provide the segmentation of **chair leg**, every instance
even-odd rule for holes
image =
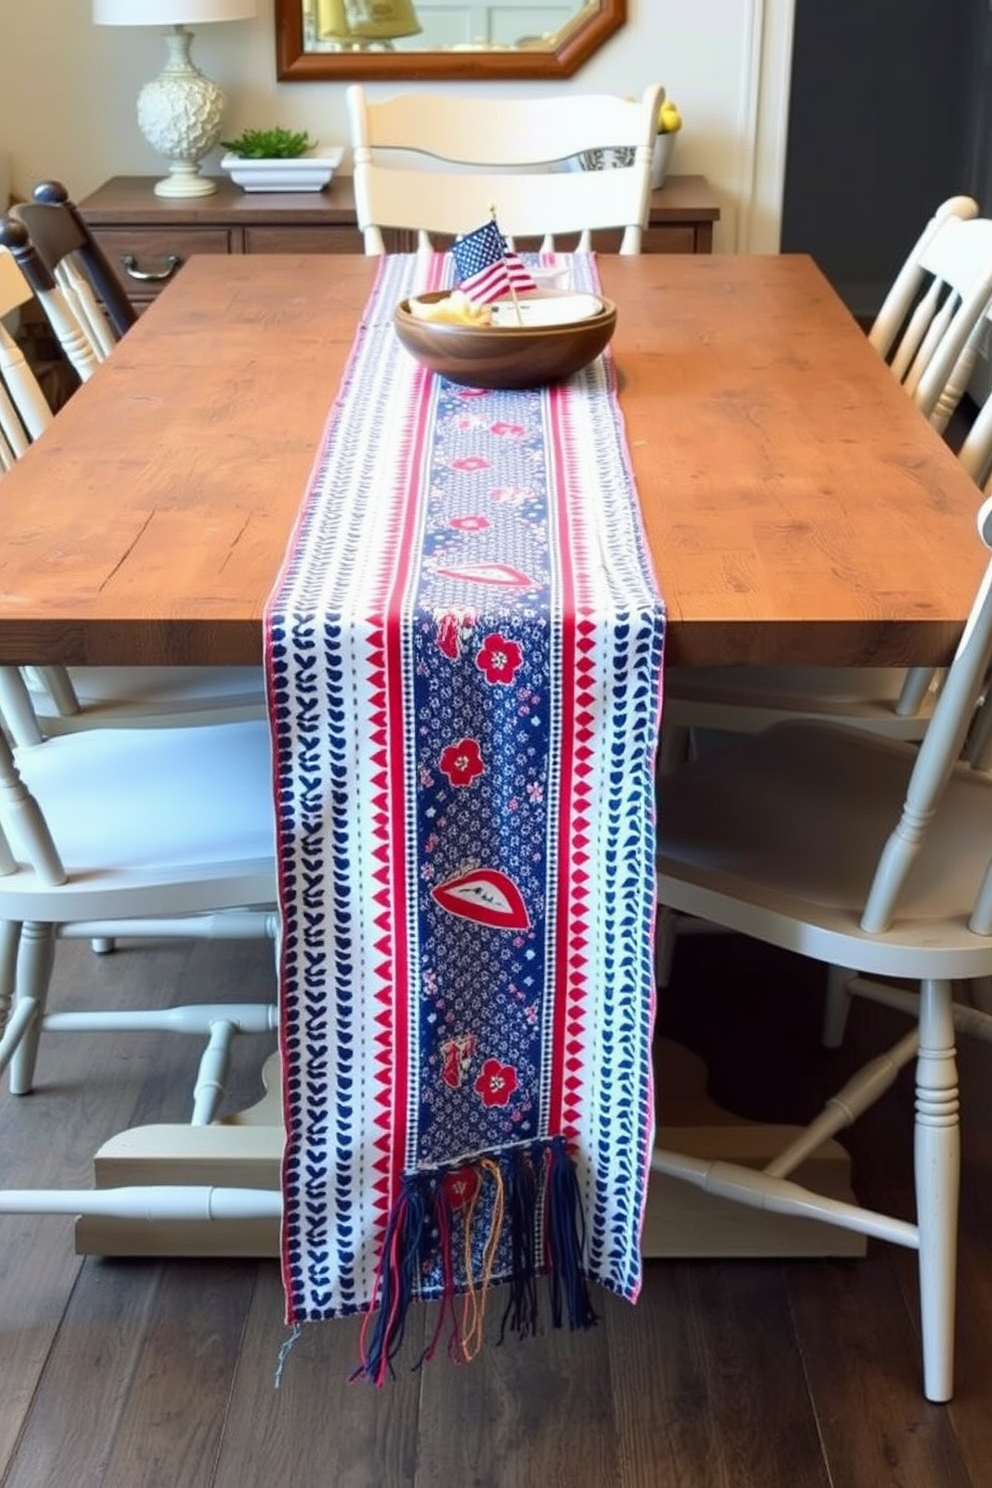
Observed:
[[[992,1014],[992,977],[982,977],[971,980],[969,988],[971,1002],[974,1007],[987,1014]]]
[[[847,968],[831,966],[828,973],[827,987],[821,1038],[822,1044],[828,1048],[839,1048],[842,1044],[852,997],[848,989],[849,978],[856,973]]]
[[[43,1016],[54,964],[56,934],[54,924],[31,922],[23,924],[17,966],[17,998],[31,998],[36,1004],[36,1015],[27,1029],[11,1059],[9,1087],[12,1095],[28,1094],[32,1089]]]
[[[677,928],[677,920],[674,911],[663,906],[658,906],[656,918],[655,962],[655,973],[656,985],[660,988],[667,988],[670,979],[675,947]]]
[[[17,967],[21,930],[20,922],[3,920],[0,924],[0,1073],[4,1072],[37,1016],[35,1004],[27,997],[17,998]]]
[[[952,1396],[960,1157],[959,1108],[951,982],[930,979],[921,983],[916,1091],[915,1145],[914,1159],[919,1250],[919,1268],[925,1396],[935,1402],[947,1401]]]
[[[685,763],[689,753],[690,738],[688,729],[674,724],[664,724],[661,731],[658,759],[658,774],[662,776],[672,773]]]
[[[20,923],[15,921],[0,921],[0,1038],[6,1029],[16,988],[17,957],[21,930]]]

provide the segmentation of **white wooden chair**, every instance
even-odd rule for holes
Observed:
[[[992,975],[992,778],[960,757],[992,655],[992,567],[990,563],[921,746],[854,729],[800,720],[736,739],[723,750],[685,765],[660,788],[658,888],[662,937],[673,913],[684,914],[833,965],[856,966],[885,982],[907,979],[920,987],[904,1001],[916,1024],[885,1057],[870,1062],[787,1149],[761,1173],[721,1162],[708,1163],[665,1149],[663,1131],[653,1167],[745,1204],[814,1217],[918,1250],[925,1395],[936,1401],[952,1394],[959,1147],[955,1023],[992,1037],[992,1019],[954,1004],[954,982]],[[879,1098],[912,1059],[916,1059],[915,1165],[916,1219],[910,1220],[821,1197],[788,1178],[805,1157]],[[986,499],[977,519],[982,540],[992,548],[992,500]]]
[[[896,279],[868,337],[930,422],[942,431],[967,388],[992,295],[992,221],[977,217],[977,203],[963,196],[944,202],[927,226]],[[844,722],[898,738],[919,739],[931,715],[939,678],[932,669],[918,668],[732,668],[672,669],[667,673],[662,769],[675,768],[684,757],[691,730],[749,732],[789,718],[804,717]],[[992,450],[992,414],[987,413],[980,427],[959,453],[966,468],[978,478]]]
[[[368,254],[384,253],[383,228],[416,231],[419,251],[431,251],[435,233],[448,240],[487,221],[493,207],[501,229],[510,241],[539,238],[545,251],[564,235],[578,251],[589,251],[594,230],[621,229],[620,253],[639,253],[650,201],[650,171],[662,88],[650,85],[637,102],[610,95],[565,93],[553,98],[500,98],[412,92],[373,102],[360,84],[347,92],[358,221]],[[624,151],[630,162],[611,169],[550,171],[547,166],[595,150]]]
[[[869,330],[868,339],[910,393],[915,394],[926,367],[939,351],[941,342],[964,289],[958,272],[940,246],[946,222],[977,220],[981,209],[971,196],[954,196],[941,203],[921,234],[893,282]],[[940,381],[931,381],[925,396],[916,399],[935,427],[943,431],[967,388],[974,365],[978,334],[968,337],[961,355],[946,376]]]
[[[19,345],[3,323],[3,317],[16,313],[32,300],[31,291],[10,254],[0,248],[0,471],[9,470],[24,453],[32,440],[40,435],[51,421],[51,413],[45,396]]]
[[[29,672],[33,708],[21,709],[16,698],[8,698],[8,725],[18,743],[36,742],[40,735],[76,731],[81,728],[203,723],[264,717],[266,708],[263,671],[261,667],[49,667]],[[40,385],[13,336],[0,324],[0,471],[10,467],[50,425],[53,417]],[[13,255],[0,245],[0,318],[32,302],[32,290]],[[70,328],[76,320],[58,286],[53,283],[48,293],[54,311]]]
[[[236,1005],[201,1003],[160,1009],[49,1011],[46,1004],[56,939],[116,936],[192,938],[276,938],[277,924],[270,748],[267,723],[258,720],[190,729],[91,730],[13,749],[0,731],[0,1072],[10,1066],[10,1090],[22,1095],[32,1088],[39,1039],[44,1030],[111,1032],[154,1029],[192,1034],[207,1040],[194,1095],[193,1122],[211,1121],[222,1095],[233,1037],[239,1032],[265,1032],[276,1028],[275,987],[272,1003]],[[4,667],[4,696],[25,688],[17,668]]]

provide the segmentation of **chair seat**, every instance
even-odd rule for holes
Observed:
[[[189,914],[205,910],[275,902],[276,892],[270,743],[267,723],[256,721],[185,729],[95,730],[63,736],[15,752],[22,779],[41,806],[60,852],[69,882],[51,888],[27,866],[0,880],[0,918],[64,922],[106,914]]]
[[[894,711],[907,677],[904,668],[714,667],[668,669],[665,679],[665,721],[686,727],[749,732],[799,717],[845,720],[896,738],[919,739],[933,710],[936,691],[931,687],[918,710],[902,715]]]
[[[799,722],[779,725],[760,734],[741,736],[725,749],[686,766],[662,783],[659,832],[658,893],[663,907],[708,917],[706,896],[713,895],[721,907],[712,917],[727,926],[827,962],[891,976],[964,978],[992,974],[992,941],[968,930],[968,919],[988,863],[992,832],[992,781],[962,765],[954,771],[940,814],[931,825],[901,899],[898,919],[887,933],[865,934],[858,924],[882,847],[899,815],[917,753],[910,745],[845,727]],[[930,947],[932,921],[941,924],[940,944]],[[947,929],[957,919],[959,932]]]
[[[105,667],[69,667],[69,676],[80,704],[80,711],[66,715],[57,714],[46,691],[29,678],[32,702],[47,734],[51,735],[90,727],[222,721],[239,721],[266,716],[265,675],[260,667],[167,667],[163,666]]]

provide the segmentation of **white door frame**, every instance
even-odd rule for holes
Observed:
[[[738,135],[741,151],[735,178],[740,182],[740,205],[733,251],[741,253],[774,253],[779,250],[785,173],[795,0],[747,0],[747,47],[742,74]]]

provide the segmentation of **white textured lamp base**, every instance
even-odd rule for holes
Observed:
[[[139,127],[150,144],[170,161],[169,175],[157,183],[154,189],[159,196],[185,198],[209,195],[217,189],[215,182],[199,174],[199,163],[218,143],[225,100],[224,90],[197,69],[190,59],[191,33],[181,25],[167,36],[168,60],[161,74],[143,87],[139,95],[137,109]]]
[[[204,197],[217,191],[217,182],[200,174],[198,165],[180,161],[174,163],[170,168],[170,174],[157,182],[154,187],[154,193],[162,197],[177,198]]]

